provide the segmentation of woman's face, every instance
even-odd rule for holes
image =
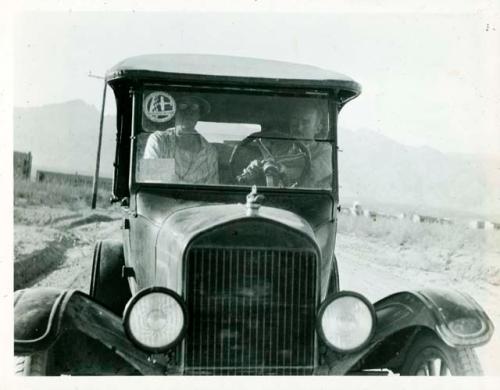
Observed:
[[[197,102],[189,101],[184,101],[179,103],[178,102],[175,120],[176,135],[180,135],[195,132],[195,127],[200,117],[200,107]]]

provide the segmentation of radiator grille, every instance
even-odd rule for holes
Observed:
[[[250,374],[298,374],[311,372],[314,362],[316,267],[316,254],[310,251],[257,249],[253,248],[192,248],[188,254],[186,268],[186,297],[190,318],[190,322],[185,341],[185,373]]]

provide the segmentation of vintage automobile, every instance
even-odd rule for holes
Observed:
[[[339,196],[337,153],[337,117],[343,106],[362,92],[359,84],[346,76],[310,66],[275,61],[210,55],[167,54],[132,57],[119,63],[106,73],[106,82],[114,91],[117,111],[115,168],[112,201],[121,202],[123,241],[103,240],[95,246],[90,292],[44,288],[15,291],[15,350],[21,372],[27,375],[93,374],[198,375],[344,375],[386,374],[417,375],[477,375],[482,372],[473,348],[489,342],[494,326],[474,299],[458,291],[431,289],[399,292],[373,303],[359,293],[340,290],[335,244]]]

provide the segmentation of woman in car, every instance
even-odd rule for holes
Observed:
[[[143,159],[173,159],[175,163],[175,174],[172,181],[176,183],[209,184],[215,184],[219,182],[218,172],[217,153],[215,149],[195,128],[200,116],[210,111],[210,105],[206,100],[196,96],[189,96],[176,99],[175,127],[162,131],[157,131],[149,136],[144,151]]]

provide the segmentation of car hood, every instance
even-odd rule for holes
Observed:
[[[185,204],[186,208],[174,212],[162,221],[156,242],[156,271],[155,284],[169,287],[178,293],[182,293],[182,271],[181,263],[187,246],[200,234],[223,225],[240,221],[263,221],[281,225],[299,232],[310,240],[313,245],[317,248],[314,232],[308,222],[291,212],[275,208],[262,206],[254,215],[248,215],[248,206],[241,204],[219,205],[207,205],[199,206]]]

